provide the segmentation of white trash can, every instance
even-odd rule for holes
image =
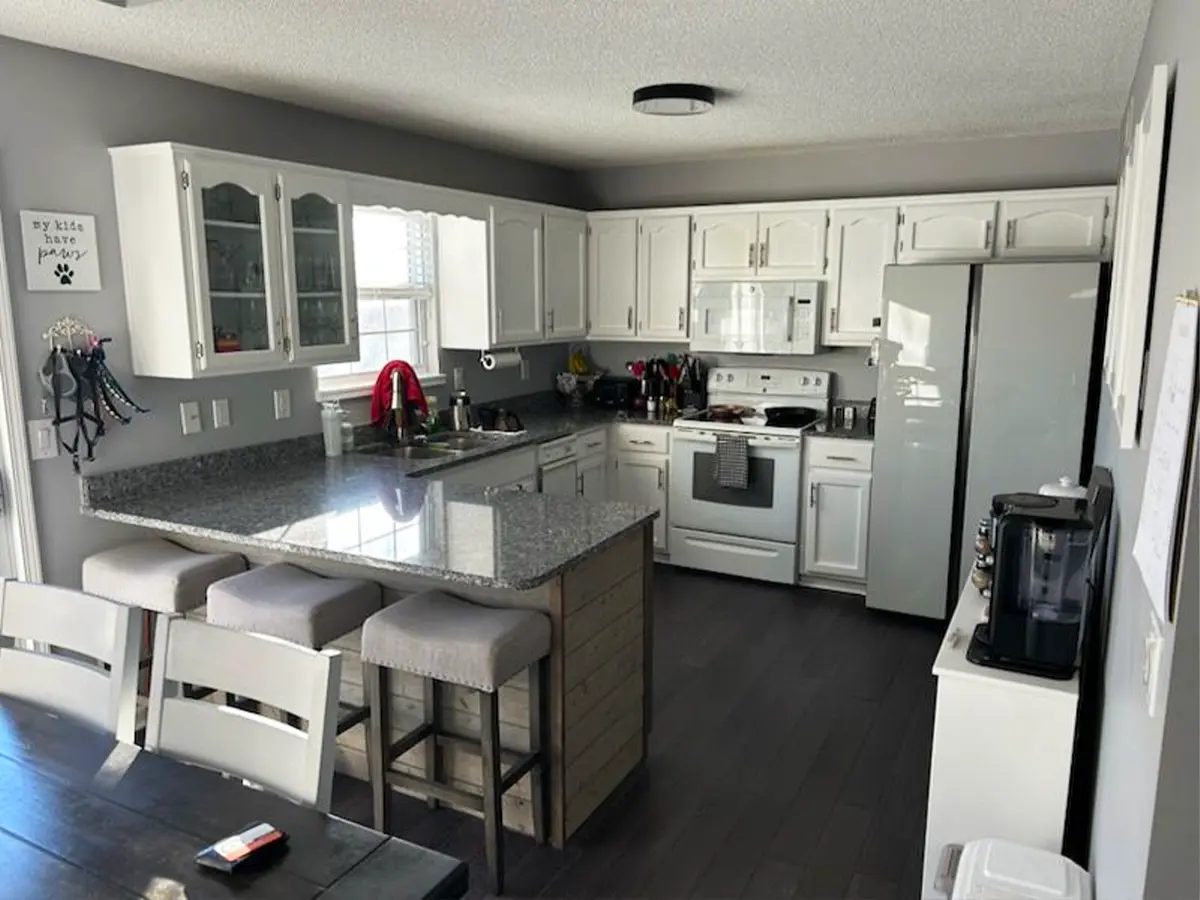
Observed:
[[[938,889],[955,900],[1092,900],[1091,876],[1086,870],[1061,855],[1000,839],[989,838],[944,848],[939,865]]]

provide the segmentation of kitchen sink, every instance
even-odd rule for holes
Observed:
[[[482,437],[468,433],[455,432],[451,433],[443,433],[431,435],[428,439],[429,445],[453,451],[463,452],[493,445],[493,440]]]
[[[454,455],[456,451],[450,448],[424,444],[420,445],[397,446],[381,443],[360,448],[356,452],[360,454],[390,456],[397,458],[417,460],[426,460],[446,458]]]

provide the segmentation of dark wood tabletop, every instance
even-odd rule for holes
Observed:
[[[0,895],[6,900],[121,900],[217,900],[221,898],[356,900],[374,898],[459,898],[468,890],[468,869],[464,862],[245,786],[241,782],[115,741],[111,736],[14,699],[0,696]],[[257,821],[267,821],[290,834],[288,853],[261,872],[228,876],[198,868],[193,859],[200,849]]]

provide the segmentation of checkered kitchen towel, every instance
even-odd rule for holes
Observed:
[[[716,439],[716,454],[715,477],[720,487],[744,490],[748,488],[749,463],[748,456],[748,437],[733,435],[718,435]]]

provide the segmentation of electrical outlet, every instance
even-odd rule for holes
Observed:
[[[33,460],[51,459],[59,455],[59,444],[56,431],[52,419],[46,418],[44,419],[30,420],[27,424],[31,456]]]
[[[286,389],[278,389],[274,391],[274,411],[276,420],[288,419],[291,415],[291,405],[290,390]]]
[[[183,436],[190,435],[198,433],[202,431],[202,422],[199,402],[193,401],[188,401],[180,404],[180,410]]]
[[[1161,663],[1163,648],[1163,639],[1156,615],[1151,611],[1149,624],[1144,640],[1141,675],[1144,697],[1148,713],[1152,717],[1156,717],[1161,681]]]
[[[520,377],[522,381],[528,381],[530,376],[528,359],[522,358],[520,362]]]
[[[212,411],[213,425],[215,429],[227,428],[231,425],[230,416],[230,405],[228,399],[223,398],[212,400]]]

